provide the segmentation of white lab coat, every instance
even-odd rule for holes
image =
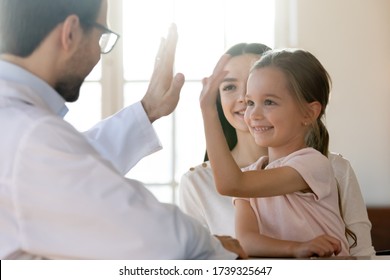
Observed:
[[[0,62],[0,127],[2,131],[0,144],[0,259],[34,258],[63,259],[235,259],[236,255],[225,250],[217,239],[209,234],[198,222],[182,213],[176,206],[160,203],[140,182],[124,178],[124,174],[143,157],[161,148],[157,137],[140,103],[136,103],[96,126],[84,135],[79,133],[58,115],[63,111],[64,102],[48,85],[26,71],[8,63]]]

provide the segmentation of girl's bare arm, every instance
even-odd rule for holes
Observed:
[[[303,258],[315,256],[323,257],[327,257],[338,254],[341,250],[341,242],[337,239],[328,235],[322,235],[306,242],[300,242],[276,239],[260,234],[256,216],[248,201],[244,200],[235,200],[236,212],[236,236],[244,250],[246,251],[249,256],[256,257],[292,257]]]

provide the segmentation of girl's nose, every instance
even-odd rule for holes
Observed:
[[[249,106],[246,111],[245,113],[245,117],[252,120],[259,120],[263,118],[263,114],[261,108],[258,107],[260,106]]]

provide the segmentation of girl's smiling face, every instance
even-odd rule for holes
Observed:
[[[248,81],[246,99],[247,108],[245,114],[245,120],[251,133],[254,137],[257,144],[261,146],[268,147],[277,152],[277,157],[285,156],[292,152],[305,147],[305,137],[307,129],[305,116],[289,87],[288,81],[284,73],[276,67],[266,67],[255,69],[250,75]]]

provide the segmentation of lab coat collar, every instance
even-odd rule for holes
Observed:
[[[1,87],[8,86],[19,90],[17,92],[0,90],[0,96],[21,99],[25,102],[41,106],[46,107],[59,116],[63,118],[68,111],[65,101],[53,88],[44,81],[21,67],[12,63],[0,60],[0,81]]]

